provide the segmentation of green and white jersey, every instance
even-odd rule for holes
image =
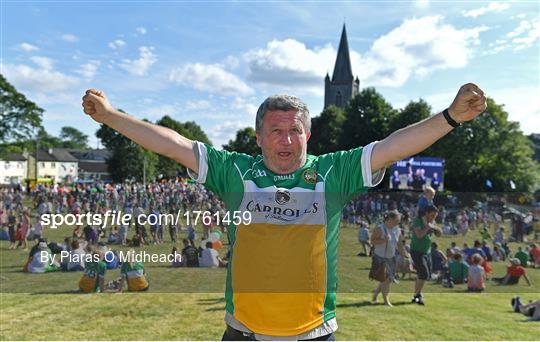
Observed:
[[[230,212],[250,212],[252,223],[228,226],[228,233],[232,248],[228,266],[226,289],[226,321],[233,326],[242,326],[257,334],[268,336],[297,336],[307,333],[335,319],[337,280],[337,254],[340,218],[343,206],[352,198],[380,182],[384,175],[384,169],[371,174],[371,155],[375,142],[365,147],[318,156],[308,155],[305,165],[290,175],[276,175],[266,167],[261,156],[254,157],[233,152],[219,151],[210,146],[197,142],[194,146],[199,157],[199,174],[191,172],[190,176],[221,197]]]

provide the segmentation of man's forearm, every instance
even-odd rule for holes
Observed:
[[[170,158],[195,171],[198,171],[198,166],[192,148],[192,141],[182,136],[176,132],[174,130],[137,119],[127,114],[114,110],[108,114],[105,124],[147,149]]]
[[[452,128],[447,122],[442,113],[439,113],[429,118],[401,129],[393,133],[389,136],[375,145],[372,156],[371,164],[372,172],[378,170],[395,162],[423,151],[452,130]]]

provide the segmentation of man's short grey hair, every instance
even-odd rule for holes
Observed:
[[[300,119],[303,123],[306,133],[311,131],[311,123],[310,114],[306,104],[300,99],[296,97],[289,95],[274,95],[269,97],[262,103],[258,109],[256,117],[256,132],[260,132],[263,122],[264,115],[269,111],[279,110],[284,111],[293,110],[297,110],[297,113],[300,117]]]

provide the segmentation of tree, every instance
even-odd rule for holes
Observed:
[[[384,139],[390,132],[390,124],[398,114],[387,101],[373,88],[365,88],[351,100],[345,110],[346,116],[346,123],[343,128],[343,133],[340,140],[340,149],[350,149],[359,146],[364,146],[374,141]]]
[[[30,101],[22,94],[17,91],[5,78],[1,73],[0,76],[0,102],[1,106],[0,117],[0,142],[4,143],[10,140],[18,140],[29,139],[34,136],[35,130],[41,127],[43,110],[34,103]]]
[[[134,178],[140,181],[143,181],[143,170],[146,169],[146,175],[147,179],[153,179],[156,175],[156,167],[158,160],[157,155],[151,152],[146,150],[131,140],[106,125],[102,124],[96,133],[97,136],[105,147],[113,153],[108,161],[108,169],[112,177],[115,182],[122,182],[128,179]],[[118,111],[125,113],[121,110]]]
[[[177,132],[181,135],[189,139],[199,141],[211,145],[211,143],[207,136],[199,125],[192,121],[184,123],[182,123],[166,115],[156,122],[157,125],[167,127]],[[184,166],[166,156],[158,155],[157,172],[164,177],[171,178],[178,176],[180,174],[185,174],[186,170]]]
[[[431,106],[427,102],[422,99],[418,101],[412,101],[407,104],[407,106],[399,111],[398,115],[395,116],[390,124],[390,133],[402,128],[406,127],[410,125],[423,120],[427,118],[431,115]]]
[[[236,134],[236,138],[233,140],[229,140],[228,144],[223,145],[223,149],[230,151],[236,151],[234,152],[244,153],[252,156],[256,156],[262,153],[261,149],[257,144],[255,130],[251,127],[246,127],[246,128],[238,130]]]
[[[65,148],[82,149],[86,149],[89,147],[87,146],[88,140],[88,136],[83,133],[77,129],[69,126],[65,126],[61,128],[59,139],[60,138],[62,146]]]
[[[40,148],[49,149],[54,148],[58,148],[63,147],[62,141],[57,137],[50,135],[45,129],[41,127],[38,132],[37,137],[39,145]],[[35,141],[31,140],[29,140],[29,144],[35,143]],[[31,149],[35,149],[35,144],[33,148]]]
[[[339,150],[340,146],[340,138],[342,137],[343,125],[346,119],[344,111],[337,107],[332,105],[323,110],[320,116],[311,119],[311,128],[312,134],[310,139],[308,142],[308,153],[315,155],[319,155]]]
[[[448,189],[460,191],[482,192],[487,190],[500,192],[507,191],[529,191],[538,180],[540,172],[539,166],[533,159],[533,149],[530,142],[519,128],[519,123],[508,121],[508,114],[504,109],[504,105],[498,105],[493,99],[488,98],[486,112],[475,119],[462,125],[437,142],[422,155],[442,156],[446,161],[445,183]],[[486,187],[487,179],[493,184],[491,188]],[[511,189],[510,180],[515,184],[515,189]]]
[[[528,136],[528,139],[532,142],[534,150],[534,158],[536,162],[540,163],[540,133],[533,133]]]

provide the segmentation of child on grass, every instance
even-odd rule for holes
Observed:
[[[485,286],[486,274],[481,264],[483,260],[482,256],[479,254],[474,254],[472,258],[472,264],[468,269],[467,283],[468,287],[468,291],[473,292],[481,292],[485,290]]]

